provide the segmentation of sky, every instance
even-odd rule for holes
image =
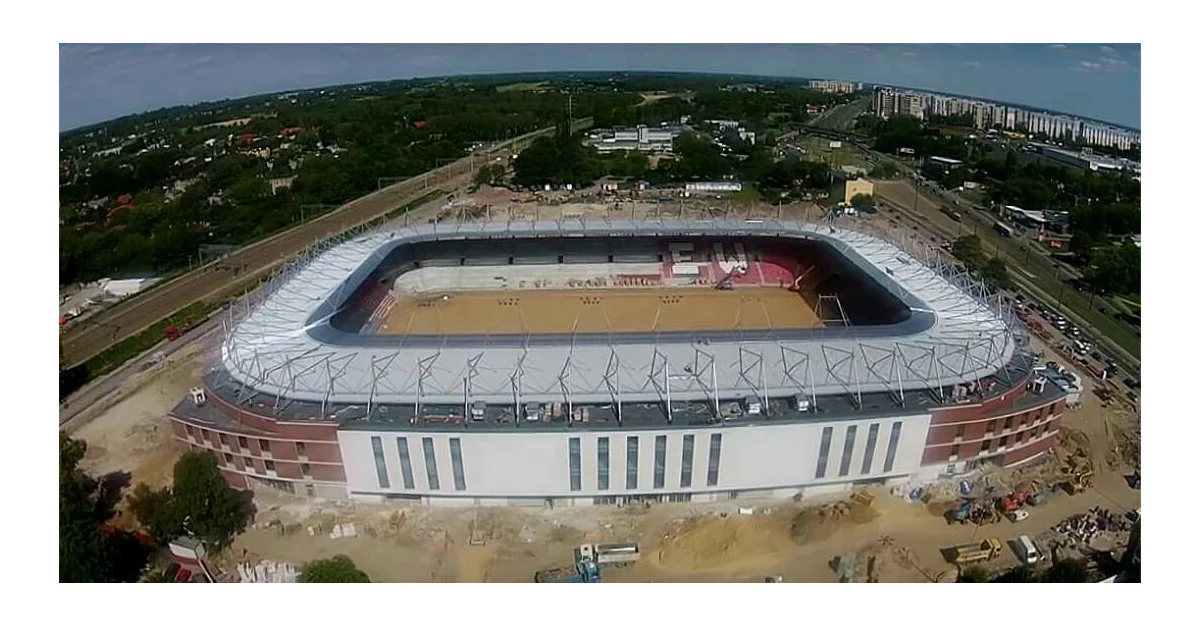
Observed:
[[[378,80],[493,73],[565,71],[681,71],[840,79],[904,86],[1022,104],[1140,128],[1141,100],[1140,44],[98,44],[64,44],[60,46],[60,131],[159,108],[276,92]]]

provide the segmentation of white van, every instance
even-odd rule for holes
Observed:
[[[1016,542],[1016,547],[1018,556],[1022,563],[1030,565],[1034,565],[1041,560],[1041,554],[1028,535],[1021,535]]]

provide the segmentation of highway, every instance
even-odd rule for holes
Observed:
[[[261,241],[251,244],[207,265],[112,307],[64,331],[60,337],[62,366],[71,367],[83,363],[113,345],[133,335],[193,303],[218,294],[235,281],[269,272],[288,258],[319,241],[339,234],[377,218],[417,198],[440,185],[456,184],[472,175],[477,164],[481,166],[493,157],[524,148],[536,138],[554,132],[552,127],[506,141],[452,163],[395,184],[352,201],[329,213]],[[590,124],[590,120],[581,120],[577,126]]]

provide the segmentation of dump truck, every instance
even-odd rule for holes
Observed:
[[[538,583],[597,583],[601,581],[600,568],[593,545],[582,545],[574,550],[574,565],[538,571],[535,574],[534,580]]]
[[[640,558],[639,544],[635,543],[607,543],[609,544],[585,545],[580,547],[577,552],[585,554],[584,547],[590,547],[591,555],[595,555],[595,562],[604,567],[622,568],[633,564]]]
[[[949,551],[955,564],[962,566],[979,562],[989,561],[999,556],[1003,549],[1003,545],[998,538],[989,538],[980,543],[968,543],[951,547]]]

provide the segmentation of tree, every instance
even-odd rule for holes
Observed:
[[[1043,581],[1049,583],[1086,583],[1090,581],[1090,577],[1089,570],[1086,563],[1080,559],[1062,559],[1053,564],[1049,570],[1043,575]]]
[[[1091,236],[1086,230],[1076,230],[1072,234],[1069,244],[1069,249],[1080,262],[1086,266],[1090,262],[1092,250],[1094,244]]]
[[[1000,583],[1034,583],[1038,582],[1038,577],[1033,568],[1027,565],[1022,565],[1004,572],[993,580],[993,582]]]
[[[185,453],[175,465],[171,499],[172,516],[178,517],[184,530],[201,539],[212,549],[219,550],[228,545],[236,534],[244,530],[249,518],[249,514],[239,493],[229,486],[219,470],[215,456],[209,451]]]
[[[1006,265],[1000,258],[996,257],[988,258],[979,269],[980,277],[986,284],[994,288],[1001,289],[1009,287],[1010,281]]]
[[[87,450],[86,442],[75,440],[60,431],[59,536],[59,558],[60,582],[95,582],[100,583],[136,581],[147,561],[149,552],[130,532],[107,525],[115,513],[113,507],[120,497],[119,487],[108,481],[98,481],[78,468]]]
[[[964,235],[955,240],[952,246],[952,254],[961,261],[969,269],[974,269],[982,263],[984,256],[981,239],[976,235]]]
[[[860,211],[869,211],[873,209],[875,205],[873,195],[867,194],[857,194],[852,197],[850,202],[851,206]]]
[[[978,565],[973,565],[965,568],[961,571],[957,579],[957,583],[987,583],[990,579],[990,574],[986,568]]]
[[[144,483],[138,485],[129,499],[129,509],[144,529],[146,529],[158,544],[164,545],[178,537],[184,533],[183,522],[173,504],[172,491],[168,488],[153,490]]]
[[[331,558],[310,562],[304,566],[298,578],[298,582],[303,583],[370,583],[368,576],[356,567],[350,558],[344,555],[338,555]]]
[[[489,164],[479,168],[473,181],[474,185],[479,186],[485,185],[496,186],[502,185],[506,171],[503,165],[497,164]]]

